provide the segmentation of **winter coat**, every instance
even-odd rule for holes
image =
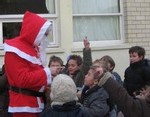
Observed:
[[[12,86],[19,88],[31,90],[38,92],[44,92],[47,86],[47,84],[51,83],[51,74],[49,68],[44,67],[38,55],[38,51],[34,48],[37,47],[43,38],[45,34],[51,23],[43,18],[42,18],[35,14],[28,11],[27,11],[24,16],[21,29],[20,34],[19,36],[14,38],[15,39],[6,40],[4,44],[5,52],[5,72],[8,78],[9,85]],[[26,95],[27,94],[19,93],[11,90],[9,91],[10,99],[9,107],[8,111],[13,113],[18,112],[22,112],[37,113],[41,112],[44,107],[44,102],[42,97],[38,97]]]
[[[89,90],[86,86],[85,88],[88,90],[84,90],[83,88],[83,92],[81,96],[81,103],[83,104],[82,109],[83,111],[86,115],[86,117],[109,117],[109,110],[110,108],[108,102],[109,97],[108,93],[103,89],[105,88],[102,88],[96,85],[97,86],[95,86],[90,89]]]
[[[65,104],[61,106],[62,105],[53,105],[52,107],[50,106],[45,109],[40,115],[40,117],[85,117],[87,116],[83,115],[83,113],[80,107],[80,105],[77,105],[75,101],[67,103],[65,103]]]
[[[104,89],[107,91],[110,97],[117,105],[119,109],[123,112],[124,116],[125,117],[149,117],[150,115],[150,103],[146,102],[145,100],[141,100],[136,98],[134,98],[128,94],[126,90],[124,88],[111,78],[109,78],[107,82],[103,85]]]
[[[124,83],[123,85],[131,96],[133,96],[133,92],[138,91],[143,87],[148,84],[150,84],[150,66],[148,64],[148,60],[144,59],[146,60],[142,60],[138,62],[130,64],[130,65],[125,71],[125,76]]]

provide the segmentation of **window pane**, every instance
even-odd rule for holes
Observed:
[[[16,22],[14,23],[3,23],[3,39],[8,39],[18,36],[21,28],[21,22]]]
[[[24,14],[26,10],[27,11],[28,10],[32,12],[40,14],[44,14],[49,13],[54,14],[55,12],[54,5],[55,7],[55,0],[1,0],[0,5],[0,14],[7,14],[5,15],[12,14]]]
[[[86,17],[82,16],[84,17],[74,17],[73,22],[74,20],[73,24],[74,36],[74,42],[77,42],[82,41],[82,40],[86,35],[90,41],[94,41],[115,40],[119,40],[121,39],[120,32],[120,27],[119,16],[109,16],[93,17]]]
[[[9,23],[3,23],[3,43],[5,39],[11,39],[19,35],[21,28],[21,24],[23,23],[19,22],[13,22]],[[52,43],[54,41],[53,36],[53,22],[50,23],[52,23],[52,27],[49,34],[48,33],[48,37],[49,43]]]
[[[121,0],[73,0],[73,14],[85,14],[100,13],[118,13],[120,12],[119,7],[119,1]]]

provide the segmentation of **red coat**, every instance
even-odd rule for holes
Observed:
[[[44,91],[47,84],[51,83],[51,73],[49,69],[50,68],[45,68],[42,64],[34,47],[38,45],[42,39],[46,31],[49,27],[50,26],[50,22],[46,21],[45,19],[40,17],[35,14],[28,12],[26,12],[24,16],[21,31],[19,36],[13,39],[5,41],[4,47],[5,49],[5,70],[10,86],[14,86],[16,87],[29,89],[37,91],[42,92]],[[41,112],[44,107],[43,99],[42,98],[30,96],[23,94],[11,91],[9,91],[10,97],[9,112],[29,112],[34,113]]]

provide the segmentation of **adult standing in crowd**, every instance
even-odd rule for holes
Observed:
[[[110,97],[115,103],[122,112],[124,115],[124,117],[149,117],[150,115],[150,86],[147,86],[141,93],[138,97],[134,98],[128,94],[128,92],[112,78],[111,78],[112,76],[110,72],[103,73],[105,72],[102,71],[104,70],[99,67],[95,70],[98,72],[100,79],[99,83],[97,84],[101,87],[102,86],[108,93]]]
[[[45,51],[47,44],[47,36],[49,32],[51,25],[51,23],[45,19],[35,14],[28,11],[24,14],[20,35],[12,39],[6,40],[4,44],[5,52],[5,71],[10,87],[10,92],[9,90],[10,97],[10,101],[8,111],[12,113],[13,113],[13,117],[38,117],[40,112],[43,110],[44,106],[44,101],[43,99],[44,95],[43,91],[44,92],[47,86],[47,85],[51,83],[51,74],[55,74],[56,70],[56,68],[51,68],[45,67],[46,65],[46,55]]]

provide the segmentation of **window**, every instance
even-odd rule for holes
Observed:
[[[27,10],[38,14],[52,22],[53,29],[50,33],[49,38],[49,46],[55,46],[58,44],[56,34],[57,36],[56,32],[57,26],[56,28],[57,20],[57,9],[56,3],[57,5],[57,0],[1,0],[0,9],[0,45],[2,46],[3,43],[6,38],[8,39],[8,38],[10,39],[18,35],[19,35],[20,30],[21,28],[21,24],[23,16],[23,15]]]
[[[72,0],[73,10],[73,33],[74,45],[77,45],[81,44],[82,41],[85,36],[87,36],[89,40],[94,44],[91,44],[96,46],[105,45],[110,45],[123,42],[123,18],[122,3],[123,5],[122,0]]]

